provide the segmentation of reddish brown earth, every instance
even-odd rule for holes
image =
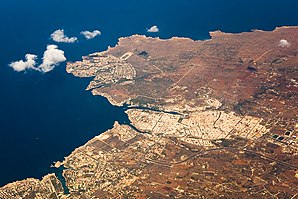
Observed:
[[[0,189],[0,198],[8,198],[14,194],[20,196],[40,193],[42,197],[77,198],[294,198],[298,198],[298,117],[298,97],[298,27],[282,27],[272,31],[257,31],[235,34],[212,32],[210,40],[196,41],[186,38],[174,38],[166,40],[136,35],[119,39],[118,45],[99,54],[94,54],[84,58],[83,62],[68,63],[67,71],[81,77],[95,77],[91,89],[93,93],[103,95],[116,105],[126,103],[132,106],[151,107],[152,111],[133,109],[127,112],[133,125],[138,129],[116,123],[112,129],[94,138],[67,157],[63,163],[66,168],[64,175],[71,195],[64,195],[59,184],[50,191],[51,183],[47,183],[43,180],[41,184],[32,186],[28,180],[8,185]],[[221,137],[226,131],[228,124],[234,126],[226,136]],[[280,46],[281,39],[287,41],[286,46]],[[170,112],[178,112],[178,116]]]

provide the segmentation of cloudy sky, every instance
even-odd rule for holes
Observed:
[[[57,66],[61,63],[67,60],[64,54],[64,50],[59,49],[57,45],[49,44],[43,54],[42,58],[38,64],[38,55],[33,54],[29,53],[25,55],[25,59],[12,62],[8,65],[18,72],[29,70],[35,70],[44,73],[50,72]],[[66,43],[70,44],[80,41],[76,35],[70,35],[72,36],[67,35],[64,29],[57,29],[49,36],[53,41],[59,43]],[[89,40],[101,35],[101,30],[96,30],[88,31],[90,30],[85,30],[78,33],[86,39]],[[146,30],[148,32],[155,33],[159,32],[159,28],[155,25]],[[281,40],[281,45],[285,45]]]
[[[19,72],[31,69],[45,73],[52,71],[54,68],[62,62],[66,61],[66,57],[64,55],[64,51],[63,51],[57,48],[59,47],[55,45],[48,45],[46,51],[45,49],[44,54],[42,60],[42,62],[39,66],[36,61],[38,58],[38,56],[33,54],[27,54],[25,57],[25,61],[23,60],[16,61],[9,64],[9,66],[13,68],[15,71]]]
[[[52,37],[53,41],[60,43],[60,42],[67,43],[73,43],[77,41],[78,40],[77,37],[70,37],[66,36],[63,29],[59,29],[55,31],[51,34],[51,39]]]
[[[18,72],[23,71],[27,69],[35,69],[36,62],[37,56],[38,55],[30,54],[26,54],[25,57],[25,61],[21,60],[10,63],[9,66],[13,68],[14,70]]]
[[[99,30],[95,30],[91,32],[89,31],[82,31],[81,34],[84,35],[85,38],[89,40],[90,39],[92,39],[96,37],[96,36],[100,36],[101,34],[101,32]]]
[[[279,41],[279,46],[282,47],[290,47],[290,44],[287,40],[283,39]]]
[[[13,68],[15,71],[19,72],[29,70],[35,70],[44,73],[50,72],[51,71],[57,66],[61,63],[66,61],[67,60],[64,54],[64,51],[58,48],[58,46],[52,44],[47,46],[46,50],[44,51],[42,59],[41,64],[38,64],[37,59],[38,61],[38,56],[34,54],[29,53],[25,55],[25,59],[23,60],[15,61],[10,63],[9,66]],[[62,29],[58,29],[51,34],[50,37],[52,40],[58,43],[73,43],[78,42],[78,38],[74,36],[70,37],[66,35],[64,30]],[[86,39],[89,40],[101,35],[101,33],[99,30],[95,30],[91,31],[86,30],[79,33]]]
[[[159,28],[155,25],[151,27],[146,31],[149,32],[154,33],[159,32]]]
[[[75,36],[70,37],[66,35],[64,29],[59,29],[55,31],[50,35],[50,38],[54,41],[58,43],[73,43],[78,42],[78,38]],[[84,36],[87,40],[92,39],[96,37],[101,35],[101,32],[99,30],[95,30],[91,31],[85,30],[86,31],[81,31],[80,34]]]

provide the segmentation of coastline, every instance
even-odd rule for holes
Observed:
[[[122,123],[121,125],[116,121],[114,124],[113,128],[103,132],[91,139],[83,145],[73,150],[69,156],[65,157],[63,163],[57,162],[57,167],[63,166],[68,159],[68,158],[74,154],[79,153],[81,149],[85,148],[86,146],[90,144],[91,145],[95,140],[99,140],[103,142],[110,137],[114,137],[114,135],[109,135],[109,133],[113,131],[112,130],[118,126],[122,126]],[[108,100],[110,104],[120,107],[124,105],[125,105],[125,103],[129,102],[130,99],[119,102],[116,101],[113,97],[108,94],[103,92],[98,92],[95,88],[94,90],[93,88],[92,93],[94,96],[98,95],[102,96]],[[216,31],[217,32],[210,33],[213,40],[214,38],[211,34],[215,34],[215,37],[225,35],[229,35],[233,33],[224,33]],[[250,120],[255,122],[252,122],[258,124],[262,122],[262,118],[260,121],[256,121],[260,118],[253,118],[253,119],[244,117],[244,120]],[[187,108],[186,104],[181,104],[185,105],[189,112],[193,111],[197,111],[201,109],[195,109],[191,107]],[[218,117],[213,124],[215,127],[215,123],[219,121],[218,120],[221,115],[224,115],[225,117],[229,117],[222,113],[221,111]],[[159,122],[162,117],[158,118],[148,116],[148,118],[150,118]],[[181,39],[174,37],[169,40],[173,40],[176,41]],[[288,27],[282,27],[280,28],[276,28],[276,30],[281,30],[285,28],[290,28]],[[189,119],[189,114],[188,117],[183,118],[179,118],[181,121],[185,119],[185,120]],[[219,109],[221,105],[221,103],[217,106],[216,104],[214,108]],[[213,143],[208,143],[207,147],[213,146]],[[113,48],[110,48],[104,52],[108,52]],[[143,36],[140,36],[140,37],[141,38],[145,39],[147,37]],[[124,41],[124,38],[123,38],[118,40],[120,41],[120,40]],[[135,116],[139,115],[136,111]],[[190,39],[186,41],[195,41]],[[190,139],[194,139],[198,137],[193,137]],[[132,36],[129,38],[134,37],[139,37],[137,36]],[[213,113],[209,115],[217,115]],[[263,126],[259,125],[261,126],[259,127],[263,129]],[[179,134],[177,137],[175,134],[176,138],[179,138]],[[242,34],[246,34],[244,33],[239,33],[239,35]],[[175,123],[177,118],[175,118],[174,117]],[[242,121],[240,120],[243,120],[238,118],[237,120]],[[269,132],[269,130],[266,129],[266,132]],[[33,180],[31,179],[27,179],[28,181]],[[9,184],[10,187],[14,184]],[[186,140],[182,140],[186,142],[188,141]],[[182,105],[178,103],[177,105]],[[166,121],[171,121],[170,119]],[[254,129],[257,125],[253,127]],[[51,175],[53,174],[49,174],[47,175]],[[185,135],[186,136],[181,136],[183,137],[187,136]],[[244,138],[247,138],[247,134],[246,137]],[[5,187],[8,186],[7,184]],[[255,32],[257,31],[252,31]],[[147,130],[149,129],[144,129]],[[148,131],[143,131],[146,132]],[[158,135],[160,134],[155,134]]]

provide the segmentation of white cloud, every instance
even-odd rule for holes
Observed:
[[[159,28],[155,25],[153,26],[147,30],[147,32],[151,32],[154,33],[159,32]]]
[[[24,71],[28,69],[32,69],[43,73],[46,73],[51,71],[58,65],[62,62],[66,61],[66,59],[64,55],[64,51],[60,50],[56,45],[49,45],[48,44],[47,49],[44,53],[43,58],[43,62],[39,66],[35,66],[37,65],[36,60],[38,58],[37,55],[30,54],[26,54],[25,59],[26,57],[26,61],[22,60],[10,63],[9,66],[13,68],[15,71],[19,72]]]
[[[55,31],[51,34],[51,38],[56,42],[71,43],[73,43],[77,41],[77,37],[69,37],[64,34],[64,30],[62,29],[60,29]]]
[[[45,73],[50,71],[52,70],[58,65],[62,62],[66,61],[66,57],[64,55],[64,51],[60,50],[56,45],[49,45],[48,44],[47,49],[44,53],[43,58],[43,62],[38,68],[38,70]]]
[[[279,46],[282,47],[290,47],[290,44],[287,40],[283,39],[279,41]]]
[[[36,64],[37,55],[30,54],[26,54],[25,59],[26,57],[26,61],[24,61],[22,60],[10,63],[9,66],[13,68],[14,70],[18,72],[23,71],[25,71],[27,69],[37,69],[34,67]]]
[[[85,38],[89,40],[90,39],[92,39],[96,37],[97,36],[101,35],[101,32],[99,30],[95,30],[91,32],[89,31],[82,31],[81,34],[85,36]]]

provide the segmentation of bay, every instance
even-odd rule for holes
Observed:
[[[81,56],[98,51],[106,50],[108,46],[115,46],[119,37],[141,34],[154,37],[169,38],[174,36],[187,37],[194,39],[209,39],[209,31],[217,30],[236,33],[253,29],[272,30],[277,26],[292,25],[298,25],[298,2],[294,0],[277,1],[261,0],[242,1],[222,0],[186,0],[145,1],[129,0],[125,1],[113,0],[109,1],[97,0],[84,1],[80,0],[46,0],[42,1],[34,0],[2,0],[0,4],[0,135],[0,186],[13,181],[31,177],[40,178],[47,173],[49,167],[53,161],[61,160],[73,150],[95,136],[111,128],[115,120],[122,123],[129,122],[123,108],[112,106],[105,98],[92,96],[90,92],[85,90],[89,80],[77,78],[65,72],[65,62],[51,72],[44,74],[33,71],[28,71],[24,73],[17,73],[8,66],[10,62],[22,59],[28,53],[37,54],[40,59],[48,44],[56,44],[50,38],[50,34],[57,29],[64,29],[66,34],[70,36],[77,36],[80,41],[73,44],[57,44],[64,51],[68,61],[80,60]],[[92,40],[85,40],[79,33],[84,30],[93,30],[98,28],[103,34]],[[145,29],[157,24],[160,29],[160,33],[147,33]]]

